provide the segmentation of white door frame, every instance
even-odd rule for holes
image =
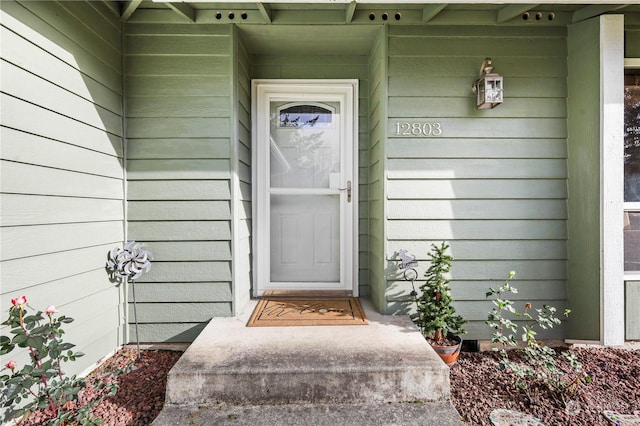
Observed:
[[[345,142],[342,149],[343,163],[347,168],[340,183],[341,260],[340,265],[340,288],[335,288],[336,291],[346,291],[358,297],[358,133],[358,80],[352,79],[331,80],[317,79],[260,79],[252,81],[252,216],[253,294],[255,298],[261,296],[265,290],[290,288],[274,288],[270,282],[270,195],[269,144],[259,143],[259,136],[263,134],[269,135],[269,104],[271,100],[284,100],[317,101],[317,95],[341,96],[344,108]],[[350,180],[351,200],[347,201],[346,188]],[[302,289],[312,290],[319,289],[308,283]]]

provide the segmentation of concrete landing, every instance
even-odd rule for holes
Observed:
[[[400,417],[411,411],[426,424],[423,417],[448,410],[451,419],[460,420],[450,403],[449,370],[406,316],[386,316],[378,314],[367,300],[361,300],[370,325],[344,326],[273,327],[245,327],[256,302],[251,302],[239,317],[213,319],[185,352],[168,375],[166,401],[168,405],[153,425],[198,424],[219,424],[224,419],[245,418],[248,424],[267,424],[262,421],[254,422],[250,419],[260,420],[269,415],[286,417],[298,413],[301,419],[317,414],[334,424],[389,424],[414,424]],[[175,423],[175,416],[206,418],[205,423]],[[353,423],[343,415],[353,415],[367,415],[366,421]],[[285,423],[281,420],[270,424],[311,424],[307,422]],[[376,417],[387,418],[388,422],[372,423]],[[222,404],[226,410],[211,409]],[[437,422],[432,424],[462,424]],[[203,417],[203,410],[209,413]]]

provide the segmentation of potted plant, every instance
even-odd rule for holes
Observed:
[[[463,326],[466,321],[456,313],[451,294],[448,275],[450,271],[453,257],[445,253],[450,246],[443,241],[440,246],[433,244],[429,255],[431,264],[425,274],[426,282],[420,286],[421,294],[416,297],[417,313],[416,321],[421,331],[425,337],[447,365],[452,365],[457,361],[463,339],[458,336],[465,333]]]

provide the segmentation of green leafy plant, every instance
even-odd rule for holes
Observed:
[[[456,314],[448,278],[451,268],[453,257],[445,253],[450,247],[443,241],[440,246],[433,244],[429,253],[430,265],[426,273],[426,282],[420,286],[421,294],[416,300],[418,314],[416,322],[425,336],[440,344],[444,344],[450,334],[457,335],[466,333],[463,326],[466,321],[461,316]]]
[[[55,316],[58,312],[54,306],[50,306],[43,312],[30,313],[26,297],[22,296],[11,300],[12,305],[9,311],[9,318],[2,323],[9,326],[12,337],[0,336],[0,354],[5,355],[17,348],[26,348],[31,362],[20,367],[14,359],[6,362],[0,374],[0,402],[4,408],[8,408],[5,417],[14,418],[43,409],[49,419],[42,424],[49,425],[80,424],[85,425],[101,424],[102,420],[91,417],[91,410],[105,397],[114,395],[117,391],[117,381],[105,381],[99,384],[101,396],[89,402],[84,402],[80,408],[75,408],[85,385],[84,379],[75,376],[66,376],[63,370],[63,363],[76,360],[84,354],[72,351],[76,345],[62,341],[63,325],[71,323],[73,319],[63,315]]]
[[[493,308],[489,313],[486,323],[493,331],[492,342],[500,345],[492,349],[500,354],[499,368],[514,374],[516,387],[522,390],[531,398],[534,388],[541,387],[548,390],[555,399],[567,404],[582,384],[590,382],[590,378],[583,370],[583,366],[574,354],[567,351],[557,352],[553,348],[541,344],[536,337],[539,329],[546,330],[562,323],[556,315],[556,308],[545,304],[542,308],[532,309],[531,303],[525,303],[523,312],[516,310],[513,301],[504,297],[506,293],[517,294],[517,289],[511,286],[510,282],[516,275],[512,270],[503,284],[498,289],[490,288],[486,294],[486,298],[492,298]],[[511,348],[521,355],[521,359],[511,359],[505,348]],[[563,358],[567,367],[561,368],[560,361]],[[566,309],[563,314],[566,318],[569,314],[570,310]],[[510,318],[522,320],[520,325]],[[520,347],[519,336],[524,347]]]

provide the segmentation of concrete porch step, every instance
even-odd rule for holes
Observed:
[[[239,425],[299,426],[303,425],[324,426],[346,425],[371,426],[460,426],[464,425],[454,407],[447,401],[436,402],[398,403],[323,404],[267,405],[254,406],[227,406],[223,404],[215,406],[168,406],[151,425],[156,426],[165,426],[188,425],[198,426]]]
[[[369,325],[343,326],[274,327],[245,327],[256,302],[249,304],[242,315],[232,318],[216,318],[211,321],[174,366],[168,376],[166,397],[167,407],[153,424],[160,426],[182,424],[222,424],[229,419],[238,424],[386,424],[460,424],[459,417],[450,402],[449,370],[406,316],[386,316],[378,314],[367,300],[361,300]],[[303,421],[313,415],[314,422]],[[431,423],[425,419],[440,419]]]
[[[366,300],[361,300],[370,324],[354,326],[245,327],[256,302],[249,305],[243,315],[232,318],[214,318],[185,352],[169,374],[167,384],[167,403],[176,405],[185,404],[206,404],[222,402],[232,405],[248,404],[331,403],[431,401],[449,400],[449,370],[406,316],[386,316],[378,314]]]

